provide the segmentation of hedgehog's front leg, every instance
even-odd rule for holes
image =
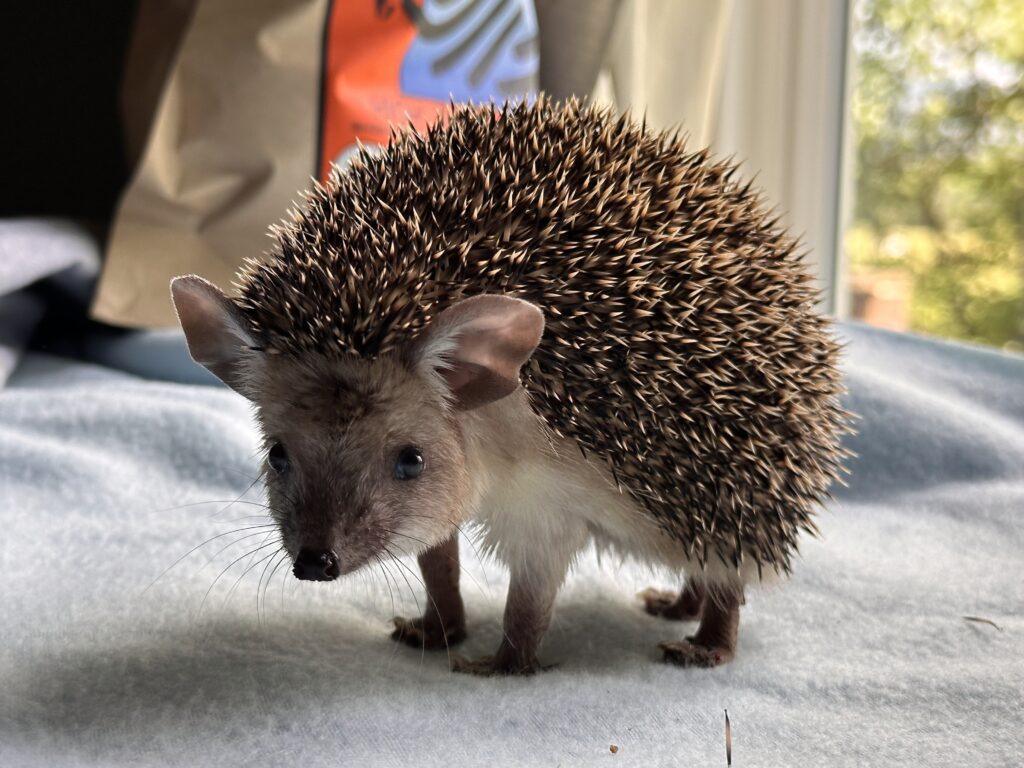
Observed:
[[[563,518],[564,525],[552,527],[547,526],[555,517],[528,516],[515,526],[518,535],[512,536],[511,528],[498,550],[499,557],[510,567],[510,582],[503,620],[503,638],[495,655],[475,660],[453,657],[452,670],[480,675],[511,675],[532,674],[543,669],[535,656],[553,615],[554,601],[575,556],[586,543],[587,531]],[[528,505],[536,510],[539,505]]]
[[[426,591],[426,603],[423,616],[415,619],[394,617],[395,628],[391,638],[414,647],[432,650],[446,649],[464,640],[466,636],[464,607],[459,590],[459,578],[460,572],[458,536],[456,531],[450,538],[420,555],[418,559]]]
[[[461,657],[452,657],[452,671],[483,675],[529,675],[541,670],[536,658],[537,650],[552,618],[554,602],[561,580],[531,577],[524,568],[513,568],[511,575],[510,585],[504,613],[503,626],[504,636],[495,655],[472,660]]]
[[[704,600],[700,623],[696,634],[681,642],[663,642],[659,646],[664,653],[665,661],[684,666],[713,667],[732,661],[736,652],[740,606],[743,602],[742,590],[734,588],[709,591]]]

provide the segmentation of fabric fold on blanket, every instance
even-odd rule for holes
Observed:
[[[2,387],[17,363],[21,353],[46,310],[43,300],[28,290],[32,284],[47,278],[58,280],[65,291],[86,304],[101,261],[96,237],[80,224],[62,219],[20,219],[0,220],[0,387]]]

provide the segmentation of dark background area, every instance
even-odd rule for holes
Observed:
[[[4,41],[0,48],[0,135],[0,216],[44,214],[107,221],[128,174],[122,151],[118,103],[120,73],[138,0],[100,0],[93,2],[66,0],[59,2],[0,3],[0,29],[4,30]]]

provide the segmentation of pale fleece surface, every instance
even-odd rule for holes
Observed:
[[[850,406],[862,414],[851,485],[821,518],[823,540],[807,541],[790,584],[752,594],[743,610],[738,660],[717,670],[683,670],[662,665],[655,644],[694,630],[646,616],[633,595],[648,584],[674,586],[661,575],[585,557],[564,590],[541,659],[558,667],[533,679],[476,679],[449,674],[445,654],[423,654],[387,640],[391,614],[415,612],[416,576],[392,565],[390,584],[379,571],[328,585],[295,582],[282,566],[263,593],[259,563],[229,592],[251,560],[240,559],[200,603],[220,570],[265,538],[260,532],[208,560],[222,546],[259,528],[215,539],[145,588],[177,557],[212,536],[261,522],[259,505],[223,503],[240,495],[256,475],[256,438],[247,404],[224,389],[150,382],[100,368],[30,354],[0,396],[0,766],[387,766],[520,765],[725,766],[724,709],[730,711],[734,766],[1021,765],[1024,750],[1024,361],[992,353],[847,327]],[[491,652],[498,641],[505,575],[494,564],[480,563],[463,543],[471,654]],[[963,619],[964,615],[992,619],[1001,629]]]

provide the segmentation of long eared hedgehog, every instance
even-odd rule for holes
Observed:
[[[683,593],[644,592],[648,612],[702,623],[691,641],[662,643],[666,658],[681,664],[714,665],[733,658],[744,585],[788,574],[801,532],[815,533],[813,514],[840,473],[850,415],[841,408],[838,352],[795,240],[782,230],[750,184],[736,180],[736,166],[687,149],[680,135],[657,132],[594,106],[540,100],[514,106],[457,106],[427,130],[401,129],[376,153],[364,151],[325,185],[317,185],[289,221],[273,229],[277,244],[268,258],[247,262],[234,299],[195,275],[174,280],[172,293],[193,357],[254,402],[266,442],[267,497],[296,577],[321,581],[404,554],[418,554],[430,603],[421,618],[395,620],[394,639],[444,649],[465,637],[465,621],[458,586],[458,533],[463,522],[476,522],[485,547],[509,565],[511,576],[502,645],[492,658],[453,661],[455,669],[485,674],[531,672],[565,572],[587,543],[668,567],[688,578]]]

